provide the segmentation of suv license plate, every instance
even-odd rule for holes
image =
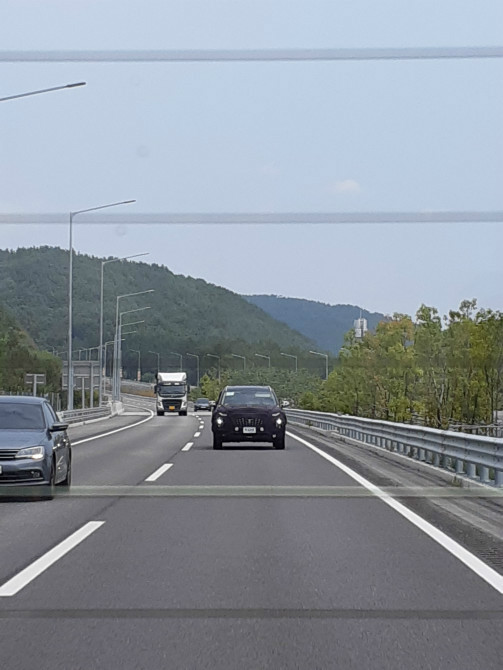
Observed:
[[[243,427],[243,433],[246,434],[256,434],[256,427]]]

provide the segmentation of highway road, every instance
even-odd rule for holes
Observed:
[[[503,579],[499,573],[399,502],[380,497],[380,492],[337,459],[337,453],[312,436],[290,429],[285,452],[247,444],[213,452],[209,414],[154,417],[151,399],[127,399],[127,415],[72,429],[75,496],[44,502],[0,502],[0,667],[4,670],[58,670],[198,668],[238,669],[282,668],[399,670],[501,668],[503,655]],[[299,487],[340,487],[341,494],[324,497]]]

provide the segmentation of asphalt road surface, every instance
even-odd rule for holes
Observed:
[[[235,670],[268,668],[420,670],[428,669],[501,670],[503,654],[503,577],[401,504],[393,502],[336,460],[336,453],[290,429],[285,451],[276,451],[268,446],[242,445],[213,451],[209,414],[158,417],[148,410],[153,401],[128,399],[128,415],[71,429],[74,452],[73,474],[76,495],[45,502],[0,502],[0,667],[4,670],[54,670],[211,668]],[[329,487],[340,487],[338,495],[315,495]]]

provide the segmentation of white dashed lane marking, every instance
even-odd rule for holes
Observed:
[[[90,521],[32,563],[0,587],[0,597],[7,597],[16,595],[23,588],[64,556],[105,523],[104,521]]]
[[[149,482],[155,481],[160,477],[168,470],[174,465],[171,463],[166,463],[160,467],[153,473],[148,477],[144,481]]]

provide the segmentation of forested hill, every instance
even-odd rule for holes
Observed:
[[[244,297],[251,303],[259,307],[276,319],[296,330],[315,342],[319,348],[337,355],[343,343],[345,333],[352,329],[354,320],[360,317],[360,307],[352,305],[331,305],[315,301],[271,295],[252,295]],[[384,314],[370,312],[366,310],[361,310],[362,316],[368,320],[368,329],[373,330],[381,320],[385,318]]]
[[[173,274],[167,267],[145,263],[121,261],[105,265],[105,339],[110,340],[113,336],[117,295],[155,289],[154,293],[120,301],[122,311],[150,305],[150,310],[129,314],[123,322],[145,319],[145,326],[141,326],[141,350],[167,351],[228,353],[241,343],[273,343],[275,347],[305,349],[313,345],[308,339],[273,318],[235,293],[208,283],[203,280]],[[68,299],[67,294],[68,268],[68,251],[59,248],[43,247],[39,248],[21,248],[15,251],[0,250],[0,295],[3,303],[39,346],[63,349],[66,345]],[[99,338],[100,269],[102,259],[76,253],[74,260],[74,348],[97,346]],[[131,336],[128,345],[139,348],[139,336]]]
[[[60,361],[46,352],[37,351],[30,337],[20,327],[9,312],[0,303],[0,390],[5,392],[20,391],[25,391],[24,378],[25,373],[45,373],[47,382],[44,391],[58,390],[60,381],[61,365]]]

